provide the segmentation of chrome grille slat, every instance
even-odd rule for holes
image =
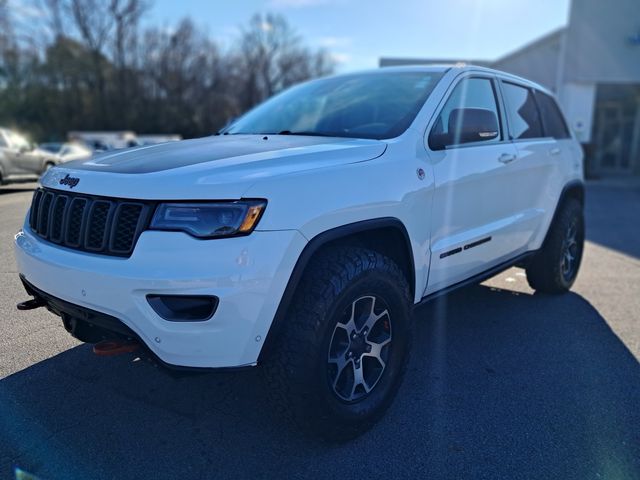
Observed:
[[[29,226],[34,233],[46,240],[73,249],[114,256],[130,256],[140,234],[147,225],[154,206],[149,202],[140,202],[87,195],[41,188],[35,191],[31,206]]]

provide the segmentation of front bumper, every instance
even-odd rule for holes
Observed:
[[[31,232],[27,224],[15,237],[16,258],[19,272],[30,285],[43,292],[66,302],[114,317],[125,325],[164,363],[177,366],[210,368],[239,367],[255,364],[296,261],[307,242],[298,231],[255,231],[249,236],[225,239],[199,240],[180,232],[164,232],[146,231],[140,237],[130,258],[111,257],[72,250],[44,242]],[[217,311],[209,320],[201,322],[172,322],[159,317],[146,300],[147,294],[182,295],[215,295],[220,299]]]

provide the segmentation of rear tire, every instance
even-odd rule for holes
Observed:
[[[297,290],[276,347],[264,363],[265,378],[275,407],[303,431],[330,441],[345,441],[364,433],[379,419],[393,401],[404,374],[409,356],[412,334],[409,286],[402,272],[393,261],[377,252],[362,248],[340,247],[322,253],[311,261]]]
[[[557,294],[566,292],[571,288],[578,274],[584,248],[585,228],[582,205],[576,200],[571,198],[564,202],[548,233],[542,248],[532,259],[526,270],[528,283],[535,290],[540,292]]]

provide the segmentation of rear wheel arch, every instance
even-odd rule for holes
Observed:
[[[584,208],[585,196],[585,189],[584,184],[581,180],[576,180],[568,183],[562,190],[556,211],[556,214],[559,208],[567,199],[571,198],[576,199]]]
[[[409,235],[403,223],[395,217],[382,217],[353,223],[337,227],[321,233],[312,238],[303,250],[298,259],[290,277],[259,356],[258,360],[260,364],[272,352],[282,329],[287,312],[311,259],[322,252],[332,248],[344,246],[356,246],[371,249],[388,257],[396,263],[405,276],[410,288],[411,299],[415,291],[415,264]]]
[[[559,214],[568,200],[576,199],[584,210],[585,200],[585,189],[584,182],[580,180],[574,180],[567,183],[563,188],[560,195],[550,224],[547,231],[543,245],[546,244],[549,233],[556,222]]]

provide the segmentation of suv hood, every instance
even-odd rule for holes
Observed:
[[[383,141],[330,137],[276,135],[227,135],[176,142],[105,153],[88,160],[73,161],[52,169],[42,178],[42,184],[48,187],[76,192],[126,198],[153,199],[239,199],[249,187],[261,179],[312,169],[365,161],[378,157],[384,153],[386,145]],[[62,181],[67,175],[76,181]]]

